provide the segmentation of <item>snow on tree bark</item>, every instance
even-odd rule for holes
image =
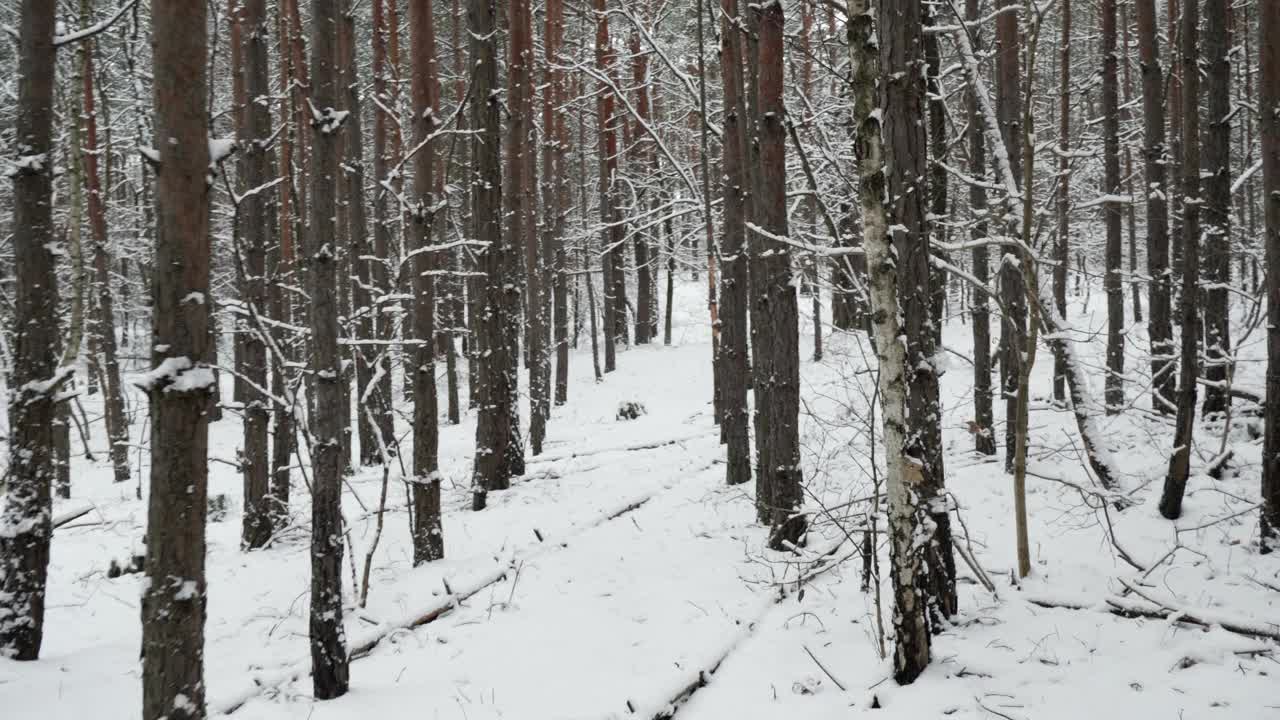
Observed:
[[[342,473],[345,469],[342,404],[350,400],[343,395],[343,360],[339,340],[339,310],[337,304],[336,195],[339,170],[338,162],[344,113],[338,112],[337,67],[338,0],[312,0],[310,118],[312,148],[310,226],[303,256],[308,277],[314,405],[315,411],[311,419],[312,442],[312,509],[310,638],[314,697],[323,701],[345,695],[350,681],[344,628],[342,594],[343,522],[341,514]]]
[[[414,565],[444,558],[440,498],[441,477],[438,471],[438,400],[435,373],[435,271],[439,266],[439,253],[426,250],[431,245],[435,224],[436,205],[434,173],[438,150],[436,142],[430,139],[437,128],[438,95],[436,46],[432,10],[427,2],[410,2],[409,22],[414,61],[411,77],[414,142],[420,148],[414,157],[414,202],[411,232],[414,257],[411,264],[415,299],[413,336],[416,341],[410,356],[414,375],[413,394],[413,433],[414,445],[412,494]]]
[[[7,379],[10,436],[7,498],[0,516],[0,657],[34,661],[38,657],[42,640],[52,512],[51,492],[56,472],[55,449],[56,390],[69,376],[69,370],[59,371],[60,341],[57,325],[46,321],[58,313],[52,211],[52,136],[55,62],[54,40],[55,4],[40,0],[23,0],[21,10],[18,100],[14,137],[15,167],[11,174],[14,190],[12,369]]]
[[[888,188],[885,171],[890,153],[901,153],[905,150],[883,147],[881,119],[903,127],[920,119],[901,116],[901,106],[891,113],[877,103],[877,80],[895,72],[910,75],[901,36],[907,32],[902,25],[910,20],[896,3],[883,3],[879,9],[880,48],[875,38],[875,13],[869,0],[848,0],[852,88],[857,138],[856,150],[863,229],[870,288],[871,329],[879,363],[878,384],[881,400],[887,495],[895,645],[893,659],[895,681],[904,684],[912,682],[930,662],[930,638],[925,597],[917,581],[925,570],[918,540],[921,510],[919,486],[923,478],[918,459],[907,456],[907,352],[899,302],[898,260],[889,227],[885,199]],[[916,22],[920,21],[918,0],[908,0]],[[897,167],[900,183],[906,171]],[[884,65],[882,74],[882,57],[892,63]]]
[[[208,409],[215,386],[208,363],[213,356],[210,333],[210,205],[206,57],[206,0],[161,0],[152,4],[156,152],[160,169],[156,181],[157,228],[152,299],[153,335],[152,372],[137,383],[149,394],[152,449],[142,619],[143,717],[149,720],[205,717],[203,650],[206,607],[205,568],[208,458]]]

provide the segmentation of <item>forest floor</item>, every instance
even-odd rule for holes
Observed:
[[[468,510],[474,414],[441,429],[440,450],[445,486],[445,560],[413,569],[401,467],[392,467],[385,525],[372,560],[367,603],[360,607],[357,588],[376,529],[382,470],[361,469],[347,482],[343,510],[349,526],[347,641],[362,650],[352,664],[350,694],[321,704],[310,697],[308,633],[309,550],[307,488],[296,478],[292,527],[267,550],[239,551],[241,479],[234,465],[242,428],[231,411],[212,430],[209,494],[227,496],[228,511],[209,525],[206,675],[210,711],[253,720],[386,718],[547,720],[664,717],[673,698],[679,720],[824,719],[875,713],[886,718],[1280,718],[1280,646],[1223,627],[1280,633],[1280,558],[1256,552],[1260,446],[1246,418],[1202,422],[1183,517],[1170,523],[1155,510],[1173,433],[1171,419],[1147,412],[1144,324],[1129,331],[1132,411],[1100,420],[1131,504],[1122,511],[1102,502],[1080,459],[1071,414],[1051,402],[1052,357],[1042,350],[1034,372],[1029,503],[1033,572],[1015,583],[1012,483],[1001,461],[972,453],[971,329],[956,315],[945,326],[943,394],[947,481],[963,520],[954,530],[995,585],[989,592],[958,556],[961,612],[934,638],[933,663],[912,687],[897,687],[879,648],[879,624],[891,635],[887,566],[881,547],[883,619],[875,611],[876,592],[862,590],[861,530],[874,483],[871,351],[862,335],[825,332],[826,357],[813,363],[811,321],[801,337],[804,465],[814,529],[802,556],[764,551],[765,532],[754,523],[753,485],[725,487],[722,449],[712,420],[710,348],[701,283],[679,284],[673,344],[620,351],[617,371],[593,383],[588,337],[572,355],[568,405],[554,409],[544,453],[509,491],[492,493],[484,513]],[[100,424],[94,423],[92,463],[76,452],[72,499],[56,502],[55,515],[92,508],[54,533],[43,658],[34,664],[0,660],[0,717],[22,719],[137,718],[140,706],[140,573],[107,578],[108,566],[140,549],[147,510],[132,484],[113,484]],[[1264,371],[1260,332],[1244,341],[1236,384],[1258,392]],[[1084,332],[1105,325],[1101,297],[1073,299],[1070,316]],[[1134,610],[1178,609],[1211,625],[1111,615],[1109,601]],[[1104,335],[1087,333],[1079,355],[1100,368]],[[1203,473],[1223,447],[1234,455],[1220,481]],[[640,401],[648,412],[634,421],[614,419],[621,401]],[[145,436],[145,398],[134,392],[134,441]],[[99,398],[84,402],[90,417],[101,415]],[[1003,403],[997,403],[997,437],[1003,437]]]

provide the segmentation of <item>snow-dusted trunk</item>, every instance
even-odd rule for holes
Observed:
[[[894,674],[898,683],[911,683],[930,662],[930,640],[925,597],[917,581],[925,570],[917,538],[921,510],[919,489],[924,477],[917,459],[907,457],[907,351],[898,298],[898,263],[890,236],[885,201],[887,189],[879,107],[877,103],[877,82],[882,75],[870,0],[848,0],[852,87],[863,236],[869,276],[871,330],[879,363],[878,383],[882,408],[891,567],[894,600],[893,621],[895,639]],[[897,64],[884,67],[890,73],[910,74],[901,37],[887,39],[888,32],[902,33],[901,24],[914,18],[902,15],[899,2],[881,6],[881,45],[885,47],[885,59]],[[899,107],[893,115],[886,113],[885,120],[902,126],[920,119],[901,116]],[[916,22],[920,22],[919,0],[907,0]]]
[[[208,409],[215,386],[211,367],[210,318],[209,151],[206,99],[206,2],[202,0],[166,0],[152,4],[156,152],[160,160],[157,181],[157,230],[152,298],[152,371],[141,384],[150,398],[151,463],[142,619],[143,718],[204,718],[203,637],[206,606],[205,569],[208,455]]]
[[[357,277],[353,295],[360,339],[386,342],[392,339],[393,328],[380,296],[391,292],[389,266],[393,253],[392,218],[388,209],[390,167],[394,163],[389,126],[399,121],[397,117],[388,115],[388,109],[395,107],[389,87],[395,71],[388,63],[386,11],[384,0],[375,0],[372,7],[372,65],[374,98],[373,173],[377,185],[373,192],[373,241],[370,245],[363,207],[349,215],[351,254]],[[361,465],[375,465],[381,462],[380,445],[391,445],[393,440],[391,365],[389,348],[379,345],[358,346],[356,369],[356,393],[370,412],[359,411],[357,421]],[[352,200],[363,197],[361,173],[350,173],[347,178]],[[348,163],[362,158],[362,151],[352,147]],[[354,125],[346,131],[353,135],[359,128],[359,120],[353,117],[347,120]],[[359,108],[357,99],[352,98],[350,109],[355,115]],[[362,137],[358,142],[347,141],[349,145],[363,145]],[[358,84],[353,82],[349,92],[355,93]],[[353,67],[352,80],[356,78]]]
[[[60,337],[57,324],[47,321],[58,313],[52,209],[52,135],[55,61],[53,44],[55,5],[44,0],[23,0],[21,14],[18,101],[14,135],[17,154],[12,178],[14,191],[12,368],[8,377],[9,448],[7,497],[0,520],[0,656],[21,660],[36,660],[41,646],[51,526],[51,491],[56,470],[54,453],[57,377],[66,380],[66,373],[58,373]]]
[[[1070,258],[1070,194],[1072,163],[1070,158],[1072,94],[1071,70],[1072,10],[1071,0],[1062,0],[1060,12],[1061,36],[1059,46],[1059,93],[1058,142],[1060,154],[1058,160],[1058,177],[1055,202],[1056,222],[1054,256],[1055,263],[1052,272],[1052,287],[1055,310],[1061,317],[1066,317],[1066,291]],[[1055,354],[1053,393],[1055,399],[1060,401],[1066,398],[1065,381],[1067,370],[1064,366],[1064,357]]]
[[[1107,298],[1107,334],[1105,400],[1108,415],[1118,413],[1124,407],[1124,340],[1125,318],[1122,271],[1122,205],[1115,200],[1121,192],[1120,168],[1118,61],[1117,50],[1117,15],[1116,0],[1102,0],[1100,9],[1102,66],[1102,128],[1104,144],[1103,159],[1104,169],[1103,194],[1113,199],[1104,203],[1103,214],[1106,234],[1104,286]]]
[[[551,135],[544,158],[544,185],[547,189],[548,236],[544,245],[549,251],[546,261],[552,265],[552,318],[555,352],[554,403],[559,406],[567,402],[569,357],[568,263],[565,237],[568,211],[571,202],[567,160],[568,141],[565,111],[557,106],[568,96],[565,72],[554,66],[562,62],[559,56],[564,40],[564,0],[548,0],[546,10],[545,49],[549,87],[544,94],[543,120]]]
[[[1020,66],[1019,12],[1004,11],[998,15],[996,21],[996,88],[995,111],[1001,137],[1002,154],[993,146],[993,152],[1002,157],[1012,181],[1004,182],[1010,191],[1005,199],[1011,209],[1015,202],[1021,176],[1022,137],[1019,88],[1022,81]],[[1015,418],[1017,414],[1017,386],[1026,334],[1026,305],[1023,273],[1015,254],[1006,249],[997,261],[1001,300],[1004,310],[1000,340],[1000,371],[1002,392],[1006,402],[1006,418]],[[1013,472],[1013,463],[1016,452],[1016,422],[1005,422],[1005,472]],[[998,8],[1018,7],[1021,0],[998,0]],[[1019,234],[1016,228],[1010,227],[1009,232],[1015,236]]]
[[[1265,207],[1265,237],[1267,312],[1267,354],[1266,407],[1272,410],[1266,414],[1265,426],[1261,491],[1263,503],[1261,515],[1262,552],[1280,550],[1280,414],[1274,410],[1280,407],[1280,116],[1276,112],[1280,105],[1280,43],[1275,41],[1280,35],[1280,0],[1263,0],[1260,9],[1259,63],[1261,72],[1260,87],[1260,105],[1264,110],[1260,121]]]
[[[312,148],[310,226],[303,257],[308,278],[314,405],[315,411],[311,419],[312,442],[312,507],[310,632],[314,695],[320,700],[344,696],[350,683],[343,620],[342,585],[343,531],[341,511],[341,482],[347,460],[342,457],[344,424],[343,361],[339,340],[335,200],[339,168],[338,161],[344,115],[337,111],[337,0],[312,0],[311,71],[310,95]]]
[[[742,37],[736,26],[740,16],[738,0],[722,0],[721,66],[725,107],[723,158],[723,233],[720,248],[720,339],[718,353],[722,437],[726,446],[726,483],[737,484],[748,481],[751,477],[748,396],[747,318],[748,282],[744,205],[747,182],[743,160],[747,156],[744,123],[748,121],[743,96]]]
[[[409,7],[409,21],[413,61],[411,80],[414,144],[421,147],[414,157],[414,212],[410,228],[414,298],[413,331],[414,344],[409,353],[414,382],[413,440],[414,444],[412,493],[413,515],[412,535],[415,565],[440,559],[444,556],[440,500],[440,475],[438,471],[438,402],[435,372],[435,310],[436,284],[433,272],[440,267],[439,252],[427,251],[433,240],[436,198],[434,175],[439,143],[428,139],[437,128],[438,95],[436,46],[432,13],[428,3],[412,2]]]
[[[1156,10],[1154,0],[1136,0],[1137,31],[1143,91],[1145,194],[1146,207],[1148,294],[1148,326],[1153,384],[1153,410],[1166,414],[1173,406],[1176,384],[1174,373],[1171,315],[1171,282],[1169,270],[1169,252],[1168,197],[1171,188],[1168,182],[1164,95],[1164,75],[1159,54],[1159,39],[1156,29]]]
[[[511,469],[508,455],[520,449],[511,447],[511,424],[517,380],[510,357],[516,343],[507,333],[509,308],[517,305],[506,300],[507,253],[511,252],[501,231],[502,183],[500,163],[501,125],[497,78],[497,48],[494,0],[468,0],[468,27],[470,38],[471,85],[469,103],[471,127],[476,134],[472,143],[473,175],[471,179],[472,216],[477,240],[486,243],[478,267],[484,275],[480,282],[475,334],[478,375],[475,385],[478,405],[473,483],[473,509],[484,509],[487,491],[506,489],[510,485]]]
[[[83,84],[83,136],[82,170],[85,178],[86,206],[93,243],[94,292],[96,303],[94,323],[96,347],[100,359],[96,359],[101,375],[104,394],[104,417],[115,482],[126,482],[130,476],[128,452],[128,428],[120,379],[115,320],[114,298],[111,289],[111,261],[107,231],[107,210],[98,168],[99,151],[95,99],[94,49],[92,40],[84,40],[79,47]],[[81,0],[81,16],[84,27],[91,25],[90,0]]]
[[[769,508],[770,546],[780,550],[798,542],[806,529],[805,516],[799,513],[803,503],[802,472],[799,447],[799,328],[797,290],[793,283],[789,246],[754,233],[749,242],[753,261],[751,290],[754,307],[752,332],[752,362],[756,432],[759,460],[757,472],[764,479],[757,487],[757,504]],[[758,165],[762,173],[755,218],[760,228],[772,238],[789,236],[786,195],[786,112],[783,100],[784,66],[783,32],[784,18],[781,2],[770,2],[759,7],[758,57],[759,97],[756,121],[758,136]]]
[[[1204,11],[1204,56],[1206,108],[1206,125],[1203,137],[1203,227],[1205,256],[1203,262],[1204,338],[1204,376],[1210,381],[1205,391],[1202,411],[1206,414],[1225,411],[1230,404],[1230,383],[1233,372],[1229,321],[1232,250],[1231,227],[1231,123],[1234,116],[1231,107],[1231,38],[1228,0],[1206,0]]]
[[[618,282],[614,275],[621,273],[621,246],[624,236],[620,213],[617,208],[615,181],[618,155],[617,128],[619,120],[614,109],[615,100],[611,89],[604,87],[598,92],[597,109],[600,164],[600,213],[604,229],[601,233],[604,343],[604,372],[613,372],[616,367],[616,347],[619,341],[625,342],[626,327],[625,308],[618,305],[625,302],[625,292],[620,297],[617,292]],[[616,57],[610,43],[608,17],[605,13],[605,0],[596,0],[596,22],[595,55],[596,65],[602,77],[612,77]],[[617,330],[620,324],[624,338],[619,338]]]
[[[239,335],[241,372],[244,376],[244,458],[242,462],[244,502],[241,542],[244,548],[262,547],[271,536],[268,437],[271,400],[262,392],[268,387],[268,361],[265,343],[259,328],[252,328]],[[272,245],[272,191],[250,194],[242,200],[239,215],[240,250],[244,273],[241,299],[259,316],[266,312],[266,249]],[[268,140],[273,132],[269,104],[248,101],[237,115],[237,135],[246,191],[270,182],[275,152]],[[241,7],[241,53],[243,86],[246,97],[264,97],[270,94],[267,49],[268,30],[265,0],[244,0]]]
[[[971,251],[971,272],[982,287],[973,287],[971,315],[974,347],[974,415],[972,428],[976,452],[986,455],[995,455],[997,451],[995,436],[991,379],[990,299],[983,289],[989,281],[989,255],[987,246],[978,244]],[[987,176],[987,163],[985,135],[976,87],[970,86],[965,95],[968,132],[969,169],[972,176],[981,179]],[[969,201],[971,212],[978,217],[973,225],[972,236],[975,241],[987,238],[988,224],[982,217],[987,211],[987,189],[981,182],[969,185]],[[966,0],[966,18],[971,21],[979,19],[979,0]]]
[[[1181,179],[1182,229],[1182,252],[1180,314],[1181,336],[1181,358],[1175,436],[1160,503],[1160,511],[1166,518],[1175,519],[1180,516],[1182,499],[1189,474],[1197,395],[1199,320],[1198,295],[1201,183],[1199,143],[1199,0],[1184,0],[1181,32],[1182,77],[1183,81],[1181,117],[1183,124]]]

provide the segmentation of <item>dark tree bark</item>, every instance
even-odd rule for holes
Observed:
[[[947,111],[940,80],[941,60],[938,33],[930,32],[923,36],[927,81],[929,162],[928,169],[928,213],[940,218],[949,216],[948,199],[948,174],[944,166],[948,162]],[[929,331],[935,345],[941,344],[941,335],[945,317],[947,296],[947,272],[937,267],[927,267],[929,275],[926,285],[931,291],[929,308],[931,316]],[[931,237],[946,242],[946,226],[942,223],[932,223],[929,228]],[[926,5],[924,21],[930,25],[937,25],[938,6]],[[941,256],[946,254],[936,251],[931,251]]]
[[[1106,266],[1104,285],[1107,298],[1108,331],[1107,336],[1105,396],[1107,414],[1116,414],[1124,407],[1124,335],[1125,319],[1123,285],[1122,208],[1120,203],[1113,200],[1102,204],[1106,236],[1105,254]],[[1117,197],[1121,192],[1120,173],[1119,109],[1116,0],[1102,0],[1100,10],[1102,66],[1102,128],[1104,143],[1104,168],[1103,191],[1106,196]]]
[[[268,259],[274,279],[268,290],[273,318],[281,323],[291,324],[296,314],[294,299],[288,288],[296,279],[296,244],[298,212],[293,157],[300,129],[297,120],[294,76],[299,60],[295,56],[288,20],[294,0],[279,0],[281,7],[277,17],[279,83],[276,90],[281,102],[280,118],[285,127],[280,134],[279,174],[284,180],[280,191],[277,217],[278,247],[271,250]],[[291,484],[291,468],[294,461],[297,440],[294,415],[297,408],[277,405],[273,416],[271,500],[269,504],[273,530],[283,530],[289,523],[288,513]],[[272,394],[277,397],[291,396],[291,379],[283,363],[296,360],[292,337],[285,328],[277,326],[273,330],[273,340],[285,355],[272,364]]]
[[[783,549],[798,542],[806,529],[805,516],[799,513],[803,502],[803,479],[799,448],[799,356],[798,301],[792,281],[789,246],[771,239],[789,236],[785,184],[786,112],[783,100],[784,66],[784,18],[781,3],[773,2],[759,7],[758,57],[759,97],[756,122],[759,139],[757,161],[763,176],[754,216],[762,232],[752,233],[751,246],[753,308],[751,332],[754,380],[756,433],[759,459],[758,472],[769,477],[762,485],[769,494],[756,500],[769,508],[770,548]]]
[[[907,414],[904,453],[921,477],[916,487],[922,511],[928,515],[929,538],[924,571],[930,600],[944,616],[954,615],[957,606],[948,503],[945,493],[939,386],[934,362],[937,346],[934,324],[941,321],[932,314],[930,229],[925,195],[917,190],[926,183],[928,148],[925,126],[916,119],[926,116],[927,78],[917,73],[895,74],[894,68],[917,67],[926,62],[927,46],[923,31],[924,11],[919,0],[881,6],[882,35],[880,63],[887,73],[880,86],[887,179],[888,221],[897,258],[898,302],[901,309],[906,346]]]
[[[996,20],[996,112],[1012,175],[1017,183],[1021,184],[1023,136],[1020,111],[1020,84],[1022,80],[1019,57],[1020,45],[1017,13],[1006,11],[999,14]],[[1017,388],[1023,350],[1025,345],[1027,312],[1023,272],[1015,255],[1006,251],[998,261],[1001,300],[1004,310],[1000,343],[1000,362],[1001,386],[1006,402],[1006,420],[1017,417]],[[1005,423],[1005,471],[1012,474],[1016,447],[1016,422]],[[1017,6],[1021,0],[999,0],[997,6],[1001,8]],[[1018,234],[1017,229],[1010,227],[1010,234]],[[1007,198],[1005,202],[1014,203],[1016,198]]]
[[[1147,245],[1147,272],[1150,277],[1148,333],[1150,345],[1153,386],[1153,410],[1167,414],[1173,407],[1176,385],[1171,322],[1171,282],[1169,266],[1169,214],[1167,197],[1171,189],[1167,174],[1168,152],[1165,129],[1164,76],[1160,60],[1154,0],[1136,0],[1137,31],[1143,87],[1144,150]]]
[[[120,378],[115,320],[115,307],[111,287],[111,262],[107,226],[107,211],[98,169],[99,150],[94,91],[95,81],[93,39],[80,42],[83,85],[83,171],[87,199],[86,208],[93,242],[94,296],[96,301],[95,334],[96,354],[104,392],[104,417],[115,482],[126,482],[130,477],[128,452],[129,435]],[[90,0],[81,0],[81,18],[83,26],[88,27],[92,21]]]
[[[414,142],[419,149],[414,158],[414,214],[411,226],[413,256],[412,269],[415,300],[413,337],[415,341],[410,356],[414,376],[413,397],[414,401],[413,430],[414,446],[412,494],[414,565],[443,558],[444,550],[441,518],[440,475],[438,471],[438,400],[435,373],[435,272],[439,267],[439,253],[427,249],[432,244],[436,204],[434,175],[438,145],[430,136],[437,128],[438,95],[434,25],[430,3],[423,0],[410,2],[409,19],[413,59],[411,78]]]
[[[567,157],[568,142],[565,112],[557,106],[567,95],[564,71],[554,67],[562,61],[559,55],[564,42],[564,0],[547,0],[544,43],[549,87],[544,95],[543,118],[544,127],[550,128],[551,138],[545,143],[544,166],[544,181],[548,235],[543,247],[549,247],[550,253],[546,261],[552,263],[553,277],[552,297],[555,358],[554,403],[559,406],[567,402],[569,358],[568,265],[565,243],[566,221],[570,202]]]
[[[1203,50],[1207,100],[1202,157],[1204,261],[1204,375],[1208,380],[1202,409],[1206,414],[1226,411],[1230,403],[1229,383],[1233,372],[1229,320],[1232,249],[1231,236],[1231,214],[1232,210],[1230,149],[1231,141],[1231,35],[1227,0],[1206,0],[1204,10],[1204,41]]]
[[[972,301],[972,331],[974,342],[974,425],[972,429],[976,452],[987,455],[995,455],[997,451],[995,436],[991,382],[990,298],[978,287],[974,287]],[[987,163],[985,144],[984,125],[974,88],[970,87],[966,95],[970,168],[971,175],[976,178],[985,178]],[[988,248],[983,244],[972,249],[972,274],[984,287],[988,281],[989,273]],[[975,183],[969,187],[969,202],[972,213],[981,216],[987,212],[987,192],[983,184]],[[979,0],[966,0],[966,19],[973,21],[979,18]],[[988,234],[987,222],[979,220],[973,227],[972,236],[974,240],[985,239]],[[974,51],[980,52],[980,36],[974,31]]]
[[[351,227],[352,258],[357,271],[356,290],[353,295],[359,318],[359,333],[362,339],[386,342],[392,340],[393,328],[386,310],[379,298],[392,290],[388,265],[392,257],[394,244],[392,229],[395,219],[388,207],[388,188],[391,184],[390,172],[397,156],[393,155],[391,126],[398,121],[386,111],[396,106],[390,88],[398,74],[388,58],[388,21],[385,0],[374,0],[372,8],[373,92],[377,100],[374,108],[373,171],[377,186],[373,194],[374,227],[372,248],[365,226]],[[389,447],[394,439],[392,374],[389,348],[383,345],[361,346],[357,358],[357,395],[364,400],[357,422],[361,465],[375,465],[381,463],[380,442]],[[362,209],[348,219],[353,223],[365,215]],[[362,182],[362,178],[351,173],[347,183]],[[354,133],[358,129],[353,127],[347,133]],[[354,84],[349,92],[357,92]]]
[[[205,569],[208,455],[208,409],[216,386],[212,371],[213,350],[209,331],[210,313],[209,152],[206,98],[206,0],[161,0],[152,4],[156,152],[161,162],[156,187],[158,225],[152,288],[152,373],[143,384],[149,395],[152,449],[142,619],[143,718],[204,718],[203,641],[206,601]]]
[[[743,162],[747,152],[743,123],[748,120],[743,95],[743,76],[742,37],[736,26],[740,20],[738,0],[722,0],[721,65],[725,106],[723,144],[723,182],[724,226],[720,250],[720,325],[719,359],[721,422],[722,438],[726,445],[726,482],[731,485],[746,482],[751,478],[748,397],[748,329],[747,325],[748,283],[744,197],[748,183]]]
[[[626,345],[628,331],[626,317],[625,266],[623,260],[623,245],[625,234],[615,184],[618,167],[618,127],[622,121],[615,110],[615,99],[611,90],[606,86],[598,95],[597,112],[600,129],[600,211],[604,228],[602,234],[603,297],[605,373],[615,371],[617,344]],[[596,0],[596,62],[599,73],[611,79],[615,76],[616,54],[611,44],[605,0]]]
[[[519,446],[512,447],[511,431],[517,380],[514,368],[515,339],[509,335],[509,315],[518,305],[507,297],[508,254],[512,252],[501,232],[502,186],[500,163],[501,131],[501,106],[497,94],[497,52],[495,0],[468,0],[468,27],[470,38],[471,86],[469,101],[472,131],[476,133],[472,144],[473,176],[471,192],[476,239],[487,244],[482,252],[479,266],[482,273],[476,333],[478,378],[476,384],[478,405],[475,462],[473,478],[473,509],[484,509],[488,491],[508,489],[512,470],[509,455],[520,452]]]
[[[315,412],[312,418],[312,511],[310,631],[314,696],[321,700],[339,697],[348,692],[349,670],[343,621],[342,584],[343,532],[341,510],[341,482],[346,462],[342,455],[344,430],[342,404],[350,400],[343,394],[342,369],[337,300],[335,199],[339,170],[338,163],[343,117],[338,114],[337,67],[338,0],[312,0],[311,65],[311,138],[312,142],[310,227],[304,258],[308,270],[313,384]]]
[[[1180,187],[1182,175],[1182,165],[1184,154],[1182,147],[1184,137],[1182,112],[1184,108],[1182,74],[1182,63],[1180,59],[1181,35],[1179,28],[1182,16],[1180,9],[1181,0],[1168,0],[1167,11],[1168,31],[1166,36],[1169,40],[1171,60],[1165,96],[1169,128],[1169,149],[1167,166],[1171,187],[1176,184]],[[1181,202],[1168,202],[1171,218],[1171,271],[1170,283],[1172,300],[1176,301],[1180,291],[1183,244],[1180,240],[1182,232]],[[1176,383],[1170,378],[1170,391],[1175,390]],[[1172,393],[1169,399],[1177,401]],[[1178,191],[1171,191],[1171,195],[1177,195]]]
[[[1072,94],[1071,69],[1072,13],[1071,0],[1062,0],[1061,13],[1061,39],[1059,47],[1059,137],[1058,180],[1056,203],[1057,222],[1054,254],[1055,262],[1052,273],[1054,303],[1059,317],[1067,317],[1066,290],[1070,257],[1070,209],[1071,159],[1067,154],[1070,147]],[[1068,371],[1065,357],[1054,354],[1054,399],[1062,402],[1066,396],[1065,382]]]
[[[930,662],[931,646],[927,612],[928,596],[918,581],[926,572],[918,536],[923,510],[919,488],[924,476],[918,446],[912,450],[907,383],[910,370],[907,344],[898,340],[908,333],[901,327],[899,263],[890,231],[890,208],[901,217],[908,204],[913,205],[915,226],[899,234],[922,233],[922,193],[904,193],[905,186],[920,176],[924,156],[922,75],[911,70],[922,65],[921,33],[923,18],[920,0],[880,4],[878,13],[879,47],[875,43],[872,8],[867,0],[849,2],[850,46],[864,236],[871,287],[871,320],[880,367],[878,384],[882,394],[891,575],[894,596],[892,621],[896,640],[893,657],[894,679],[901,684],[912,683]],[[878,107],[873,105],[878,79],[883,79]]]
[[[49,321],[57,316],[58,300],[52,212],[52,137],[55,64],[54,35],[56,5],[45,0],[23,0],[20,17],[18,101],[15,126],[16,168],[12,175],[14,191],[12,368],[8,377],[9,451],[7,499],[0,517],[0,657],[34,661],[39,655],[42,639],[52,511],[51,491],[55,474],[55,396],[60,385],[70,377],[70,369],[58,371],[61,340],[57,323]]]
[[[633,151],[633,172],[642,172],[642,168],[651,167],[651,159],[657,152],[643,127],[649,123],[651,111],[648,65],[648,54],[643,52],[639,33],[634,31],[630,35],[629,45],[632,56],[632,85],[635,89],[635,108],[637,116],[634,126],[633,139],[628,145]],[[636,271],[635,340],[637,345],[650,343],[656,334],[655,255],[648,230],[636,233],[634,246]],[[636,212],[645,212],[648,208],[648,188],[642,185],[637,193]]]
[[[1265,419],[1262,477],[1261,545],[1263,553],[1280,550],[1280,414],[1274,410],[1280,406],[1280,115],[1268,111],[1260,120],[1265,207],[1265,238],[1267,311],[1268,315],[1267,342],[1266,407],[1271,409]],[[1280,0],[1263,0],[1260,4],[1259,56],[1260,76],[1260,108],[1276,108],[1280,103]]]
[[[1198,66],[1199,0],[1184,0],[1181,28],[1182,100],[1181,114],[1184,132],[1182,142],[1182,259],[1181,276],[1182,290],[1179,309],[1181,330],[1181,360],[1174,442],[1159,507],[1162,516],[1174,520],[1181,515],[1181,505],[1189,472],[1196,408],[1198,365],[1199,311],[1198,304],[1199,248],[1199,207],[1201,195],[1199,132],[1199,70]]]
[[[244,501],[241,542],[245,549],[263,547],[272,535],[268,436],[271,402],[264,392],[268,386],[268,357],[261,327],[253,327],[240,334],[241,370],[245,380],[242,472]],[[260,192],[246,196],[239,207],[239,234],[243,281],[242,300],[258,317],[267,313],[266,250],[275,242],[271,232],[272,192]],[[258,102],[247,102],[237,115],[237,137],[246,191],[262,186],[271,180],[274,155],[270,141],[273,130],[269,105]],[[269,31],[265,0],[243,0],[241,22],[242,80],[246,99],[270,96],[267,42]]]

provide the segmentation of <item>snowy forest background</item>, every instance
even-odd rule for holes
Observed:
[[[0,356],[7,410],[0,422],[0,708],[4,717],[283,718],[834,718],[870,711],[896,718],[1265,717],[1280,711],[1280,411],[1280,0],[13,0],[0,11],[0,136]]]

